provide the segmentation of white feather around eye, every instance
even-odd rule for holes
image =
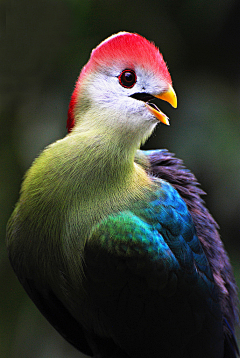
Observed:
[[[137,79],[135,85],[130,88],[123,87],[120,83],[118,78],[122,71],[126,69],[125,65],[120,66],[115,66],[111,68],[102,69],[101,71],[95,72],[88,76],[83,84],[83,90],[79,99],[80,102],[82,97],[87,98],[91,101],[91,106],[100,108],[107,108],[110,110],[115,110],[117,114],[118,118],[125,116],[134,115],[134,114],[143,119],[148,120],[153,119],[152,115],[150,115],[143,101],[137,100],[131,97],[134,93],[147,93],[153,95],[153,96],[167,90],[168,86],[164,80],[159,78],[153,73],[145,69],[139,68],[135,69]]]

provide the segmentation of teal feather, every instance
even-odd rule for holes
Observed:
[[[90,293],[87,306],[89,316],[94,317],[94,321],[87,324],[97,327],[99,335],[103,334],[119,343],[122,349],[132,357],[159,357],[159,350],[165,357],[190,357],[191,343],[186,350],[186,342],[192,339],[196,350],[193,357],[220,357],[221,346],[217,352],[210,347],[203,349],[203,342],[210,335],[217,337],[221,341],[223,334],[220,323],[222,318],[217,291],[208,261],[197,237],[193,222],[186,205],[177,192],[171,185],[164,181],[156,181],[160,185],[148,202],[136,203],[132,205],[131,210],[121,212],[111,215],[94,227],[91,236],[85,245],[85,260],[86,290]],[[128,296],[123,310],[121,295]],[[156,318],[163,321],[162,327],[156,324]],[[214,317],[210,326],[206,324],[210,317]],[[153,328],[155,324],[158,335],[153,335]],[[166,346],[164,346],[164,339],[158,340],[166,335]],[[149,311],[149,304],[153,305],[154,309]],[[101,317],[100,321],[95,322],[95,317]],[[180,314],[177,308],[181,303]],[[199,334],[199,343],[195,338]],[[137,346],[136,350],[136,337],[138,337]]]

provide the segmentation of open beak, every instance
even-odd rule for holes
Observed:
[[[163,100],[168,102],[169,103],[175,108],[177,107],[177,99],[176,94],[171,85],[170,84],[168,90],[162,93],[153,96],[155,97]],[[167,125],[170,125],[168,117],[163,113],[161,112],[157,106],[151,103],[146,102],[145,104],[149,111],[161,122]]]

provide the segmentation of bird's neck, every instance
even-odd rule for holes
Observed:
[[[134,159],[137,151],[137,146],[131,145],[121,138],[121,142],[116,136],[112,137],[100,132],[94,134],[91,130],[86,132],[71,134],[71,141],[76,154],[81,176],[79,179],[86,195],[89,195],[97,190],[99,196],[101,192],[106,194],[107,193],[115,191],[121,191],[125,188],[135,187],[134,191],[139,187],[143,188],[149,185],[149,179],[146,172],[141,165],[135,163]]]
[[[150,135],[152,128],[145,135],[146,129],[142,129],[140,124],[138,129],[135,124],[130,121],[124,121],[124,119],[114,117],[114,113],[103,113],[96,118],[96,114],[92,113],[89,110],[82,120],[76,121],[76,126],[70,136],[75,147],[75,151],[78,156],[81,169],[85,176],[89,187],[95,188],[106,191],[134,185],[135,188],[149,186],[149,179],[145,171],[140,165],[136,164],[134,160],[136,153],[144,139]]]
[[[76,156],[76,162],[74,159],[73,163],[78,163],[81,175],[79,179],[82,184],[78,186],[82,188],[84,195],[89,198],[94,197],[101,198],[105,201],[107,197],[114,197],[115,202],[124,202],[125,198],[138,197],[142,197],[145,190],[152,184],[146,172],[141,165],[135,163],[134,159],[141,143],[142,134],[138,133],[138,129],[130,126],[127,127],[120,118],[112,118],[110,123],[108,115],[95,119],[93,114],[88,113],[83,120],[79,121],[69,137],[71,141],[71,146]]]

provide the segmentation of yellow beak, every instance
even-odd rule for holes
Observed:
[[[168,102],[169,103],[175,108],[177,108],[177,99],[176,94],[172,86],[170,85],[168,90],[167,91],[162,93],[158,95],[155,95],[155,97],[163,100]]]
[[[154,95],[154,97],[161,99],[168,102],[169,103],[175,108],[177,107],[177,99],[176,94],[171,85],[170,85],[168,90],[160,94]],[[158,120],[167,125],[169,125],[169,120],[167,116],[158,109],[153,107],[147,103],[145,103],[148,109]]]

